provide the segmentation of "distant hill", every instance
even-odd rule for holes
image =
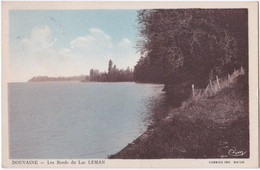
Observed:
[[[89,81],[89,76],[83,75],[81,75],[79,76],[62,77],[56,77],[40,76],[34,77],[27,81],[30,82],[44,82],[59,81]]]

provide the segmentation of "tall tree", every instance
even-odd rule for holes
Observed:
[[[110,74],[113,66],[113,64],[112,60],[109,60],[108,73],[109,74]]]
[[[230,10],[226,9],[217,10],[213,9],[179,9],[169,10],[159,9],[157,10],[140,10],[138,13],[138,26],[140,38],[136,46],[143,56],[139,61],[135,68],[134,74],[136,79],[146,80],[142,74],[148,75],[153,73],[151,80],[162,81],[167,84],[171,84],[182,83],[187,85],[194,83],[200,86],[205,86],[208,82],[210,76],[220,75],[228,72],[241,65],[247,66],[247,18],[247,10],[241,9]]]

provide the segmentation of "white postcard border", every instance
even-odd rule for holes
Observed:
[[[115,167],[120,168],[124,167],[131,168],[157,168],[170,167],[181,168],[208,167],[212,168],[235,167],[258,167],[259,152],[258,139],[258,59],[258,2],[201,2],[203,1],[195,2],[153,2],[99,2],[84,2],[80,1],[76,2],[55,2],[2,2],[2,166],[15,168],[16,167],[23,168],[28,167],[33,168],[37,167],[50,168],[62,168],[66,167],[70,168],[74,167],[81,168],[110,168]],[[249,42],[249,95],[250,145],[250,159],[150,159],[152,160],[142,159],[131,160],[125,159],[98,159],[106,162],[103,164],[89,164],[96,159],[63,159],[59,161],[67,161],[71,163],[67,164],[53,165],[48,165],[46,161],[53,161],[57,163],[58,160],[45,159],[41,160],[36,159],[32,160],[23,159],[17,160],[12,160],[8,158],[9,153],[8,134],[8,109],[7,86],[9,74],[8,62],[9,22],[9,10],[28,9],[40,10],[47,9],[51,10],[60,9],[124,9],[151,9],[155,8],[157,9],[174,8],[243,8],[248,8]],[[24,162],[12,162],[15,161],[37,161],[38,165],[32,164],[18,164]],[[225,163],[225,161],[244,161],[244,164]],[[71,164],[72,160],[86,162],[86,164]],[[223,163],[215,164],[210,164],[209,161],[223,161]]]

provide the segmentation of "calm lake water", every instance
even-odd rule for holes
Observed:
[[[9,103],[10,159],[41,159],[90,158],[107,158],[108,155],[116,153],[122,149],[143,133],[152,121],[152,116],[157,109],[164,96],[162,91],[163,85],[128,83],[82,83],[78,82],[72,83],[13,83],[9,84]]]

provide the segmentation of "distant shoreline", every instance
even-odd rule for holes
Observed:
[[[76,81],[32,81],[28,82],[30,81],[18,82],[8,82],[8,84],[24,83],[33,83],[31,84],[36,83],[129,83],[144,84],[149,84],[164,85],[163,83],[154,83],[144,82],[130,81],[126,81],[110,82],[112,81],[108,82],[110,81],[103,82],[105,81],[100,82],[102,81],[78,81],[74,80]]]
[[[67,82],[72,81],[89,81],[89,76],[87,75],[80,75],[78,76],[71,76],[65,77],[61,76],[57,77],[41,76],[37,76],[32,78],[27,81],[29,82],[57,82],[61,81],[62,82],[69,81]]]
[[[82,75],[78,76],[70,76],[66,77],[64,76],[57,77],[39,76],[34,77],[28,80],[27,82],[31,83],[44,82],[81,82],[85,83],[94,82],[114,83],[123,82],[133,82],[143,84],[165,84],[163,83],[154,82],[138,81],[130,80],[114,81],[110,80],[112,81],[106,80],[108,81],[91,80],[89,75]],[[25,83],[23,82],[9,82],[12,83]]]

